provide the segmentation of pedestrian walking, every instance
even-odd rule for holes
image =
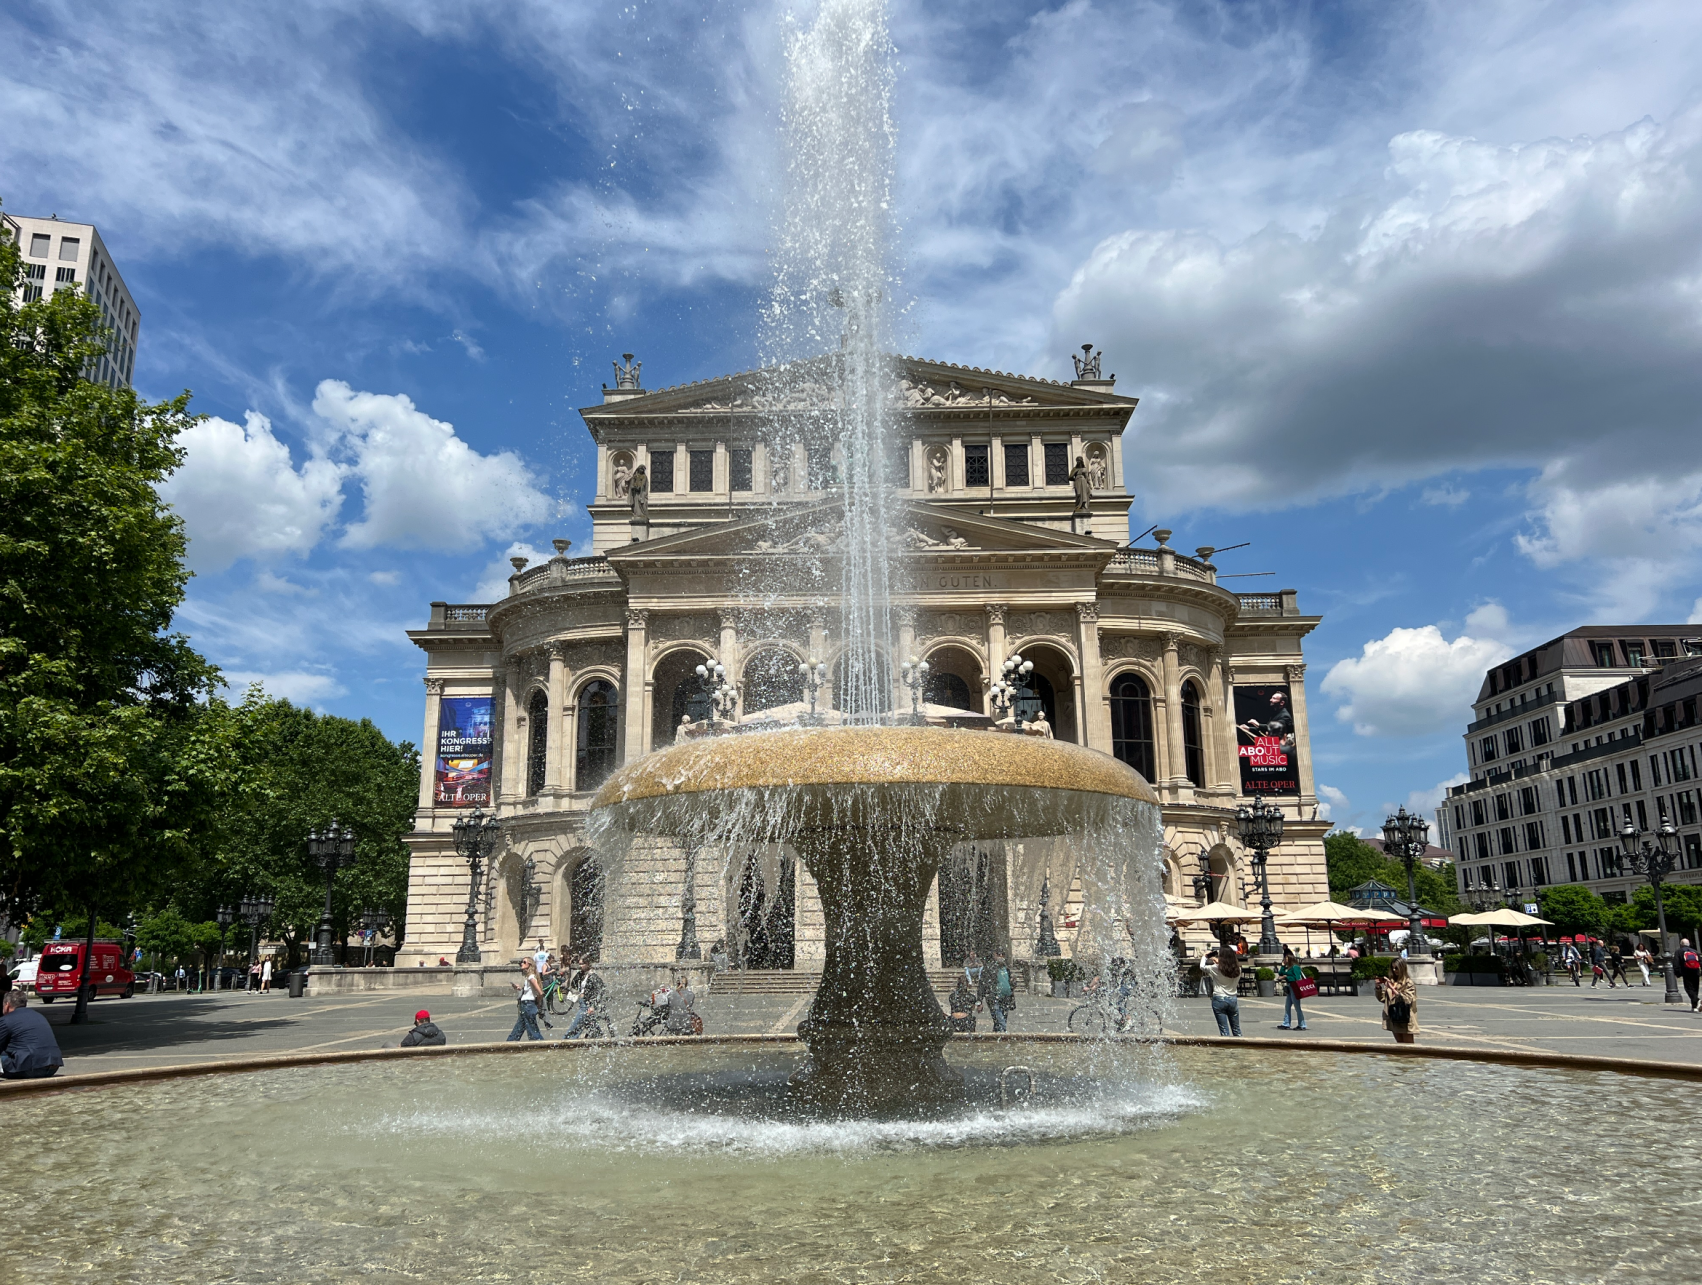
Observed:
[[[1679,977],[1689,998],[1691,1011],[1699,1011],[1699,985],[1702,985],[1702,958],[1691,944],[1688,938],[1682,938],[1676,960]]]
[[[248,971],[248,990],[258,992],[261,985],[261,967],[259,961],[255,961],[250,964]]]
[[[1418,1028],[1416,1012],[1416,986],[1409,976],[1407,963],[1397,958],[1392,964],[1388,978],[1378,980],[1376,987],[1377,998],[1383,1003],[1383,1027],[1392,1033],[1396,1042],[1406,1044],[1414,1043]]]
[[[187,992],[187,976],[186,969],[180,964],[176,971],[176,987],[179,992]]]
[[[1007,962],[1003,951],[995,950],[990,964],[982,969],[977,988],[978,1007],[984,1004],[989,1015],[995,1032],[1006,1032],[1008,1013],[1015,1008],[1014,991]]]
[[[432,1020],[429,1011],[421,1009],[414,1016],[414,1025],[401,1041],[399,1047],[407,1048],[425,1046],[445,1046],[447,1042],[446,1036]]]
[[[1605,974],[1605,951],[1601,942],[1598,940],[1591,943],[1590,950],[1590,958],[1592,973],[1592,989],[1596,987]]]
[[[521,981],[510,985],[518,992],[518,1005],[519,1011],[515,1025],[507,1038],[507,1042],[517,1042],[524,1036],[532,1040],[543,1040],[538,1024],[538,1008],[542,992],[532,959],[524,956],[521,961]]]
[[[1278,1029],[1293,1029],[1296,1024],[1300,1031],[1308,1029],[1303,1010],[1301,997],[1297,990],[1297,985],[1305,976],[1304,971],[1290,948],[1284,946],[1283,961],[1278,971],[1278,978],[1286,983],[1286,993],[1283,1020]],[[1297,1021],[1291,1025],[1291,1014]]]
[[[260,988],[263,993],[269,993],[272,987],[273,965],[273,960],[269,956],[261,963],[261,984]]]
[[[600,975],[594,968],[588,955],[581,955],[578,961],[579,967],[573,978],[571,995],[578,1000],[575,1014],[563,1036],[564,1040],[574,1038],[592,1015],[600,1009],[606,985]]]
[[[7,991],[0,1005],[0,1078],[9,1079],[49,1078],[63,1066],[63,1058],[51,1027],[43,1015],[27,1008],[27,995],[21,988]]]
[[[1241,1037],[1238,989],[1242,969],[1240,959],[1232,947],[1208,953],[1201,964],[1202,975],[1211,987],[1212,994],[1211,1003],[1213,1013],[1222,1036]]]
[[[1642,985],[1646,988],[1651,985],[1651,968],[1653,961],[1653,957],[1646,944],[1639,939],[1635,948],[1635,961],[1641,972],[1643,979]]]
[[[1631,984],[1626,973],[1622,948],[1617,942],[1610,949],[1608,957],[1608,977],[1610,988],[1614,987],[1614,977],[1618,977],[1619,981],[1629,988]]]

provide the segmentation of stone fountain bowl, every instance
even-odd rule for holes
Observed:
[[[953,833],[960,839],[1032,838],[1077,832],[1128,801],[1159,806],[1155,792],[1136,771],[1111,756],[1072,743],[970,730],[918,727],[844,726],[788,729],[681,744],[653,753],[618,771],[600,788],[591,805],[600,827],[702,840],[747,818],[766,829],[762,841],[787,841],[798,833],[826,827],[913,826]]]
[[[606,852],[640,834],[671,839],[696,850],[782,842],[793,846],[816,883],[824,918],[825,956],[821,983],[799,1032],[810,1046],[811,1060],[794,1082],[813,1096],[848,1108],[881,1108],[959,1093],[962,1079],[941,1057],[951,1028],[930,987],[922,941],[927,895],[951,846],[965,841],[1077,836],[1098,859],[1084,861],[1089,883],[1121,861],[1157,859],[1159,801],[1139,774],[1110,756],[1069,743],[986,732],[924,727],[841,726],[777,731],[676,745],[630,764],[607,781],[593,801],[586,837]],[[1104,876],[1102,887],[1128,881]]]

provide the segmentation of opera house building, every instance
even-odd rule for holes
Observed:
[[[843,631],[832,566],[844,510],[832,437],[773,431],[783,409],[809,424],[811,383],[793,381],[788,408],[764,404],[762,372],[646,391],[631,364],[582,417],[597,447],[592,550],[576,557],[565,539],[542,565],[518,565],[499,603],[432,603],[429,623],[409,635],[426,654],[423,767],[400,967],[455,961],[471,901],[483,963],[507,966],[524,946],[592,953],[608,964],[661,965],[721,949],[750,970],[821,970],[821,912],[809,874],[788,849],[762,846],[709,858],[660,841],[607,864],[584,837],[587,806],[610,771],[684,737],[801,714],[832,719]],[[1031,729],[1117,756],[1146,776],[1163,802],[1164,888],[1172,897],[1257,904],[1251,856],[1238,841],[1233,810],[1259,793],[1284,808],[1286,832],[1270,859],[1271,895],[1279,907],[1307,905],[1328,895],[1309,743],[1302,641],[1320,618],[1301,614],[1293,591],[1235,592],[1222,586],[1208,550],[1175,551],[1163,529],[1132,546],[1122,436],[1138,404],[1101,377],[1065,383],[905,358],[897,360],[890,426],[891,711],[975,728],[995,721],[994,684],[1019,655],[1013,711]],[[929,903],[927,941],[943,967],[996,944],[1018,960],[1034,958],[1043,912],[1066,955],[1079,919],[1081,881],[1068,843],[1017,861],[998,844],[961,844],[942,869]],[[500,835],[474,889],[451,827],[478,808],[500,821]]]

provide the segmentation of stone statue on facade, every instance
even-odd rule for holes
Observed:
[[[622,357],[627,364],[623,366],[621,362],[612,362],[616,372],[616,390],[640,390],[641,363],[634,361],[634,353],[623,353]]]
[[[929,452],[927,458],[927,490],[929,494],[942,492],[946,489],[947,469],[947,456],[944,450],[936,447]]]
[[[649,482],[646,465],[639,465],[633,471],[628,482],[631,508],[631,519],[634,524],[648,525]]]
[[[1087,458],[1087,462],[1091,487],[1096,492],[1103,492],[1109,489],[1107,458],[1102,449],[1090,449]]]
[[[1075,506],[1073,512],[1074,516],[1087,516],[1091,514],[1091,500],[1093,492],[1093,481],[1083,457],[1077,456],[1069,479],[1075,494]]]
[[[1075,367],[1077,380],[1096,381],[1101,380],[1101,354],[1093,351],[1093,343],[1082,344],[1083,357],[1072,357]]]
[[[623,452],[615,457],[612,469],[611,484],[611,492],[614,499],[628,499],[630,492],[630,487],[633,468],[631,458]]]

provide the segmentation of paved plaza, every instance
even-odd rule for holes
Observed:
[[[97,1001],[88,1024],[72,1027],[68,1001],[43,1008],[62,1044],[68,1074],[248,1058],[275,1054],[356,1050],[397,1044],[418,1008],[427,1008],[454,1044],[502,1040],[512,1027],[516,1007],[509,1000],[395,992],[294,999],[278,990],[268,994],[161,995]],[[1660,1004],[1660,987],[1607,990],[1567,986],[1534,988],[1425,988],[1420,995],[1421,1042],[1433,1046],[1619,1057],[1702,1064],[1702,1016]],[[1316,998],[1308,1007],[1309,1032],[1281,1032],[1282,1000],[1245,998],[1241,1002],[1244,1035],[1387,1042],[1376,1000],[1367,995]],[[806,1011],[808,996],[708,995],[697,1003],[707,1032],[717,1034],[791,1033]],[[1081,1002],[1023,994],[1010,1027],[1015,1032],[1065,1031],[1070,1012]],[[1207,1000],[1177,999],[1174,1030],[1182,1035],[1210,1035],[1216,1030]],[[629,1030],[636,1003],[621,1002],[615,1009],[618,1030]],[[563,1032],[567,1018],[557,1017],[550,1036]],[[978,1030],[990,1030],[984,1014]]]

